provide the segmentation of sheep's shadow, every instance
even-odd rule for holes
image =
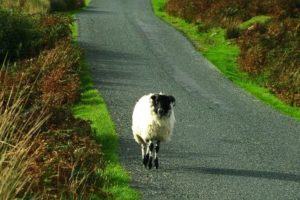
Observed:
[[[220,168],[199,167],[197,167],[185,166],[182,166],[171,169],[166,169],[166,171],[173,171],[185,173],[187,172],[190,173],[195,173],[208,174],[215,175],[234,176],[245,177],[260,178],[265,179],[280,180],[285,181],[300,182],[300,175],[288,173],[278,172],[263,171],[253,170],[236,169]]]
[[[167,167],[166,165],[163,166],[159,169],[166,172],[177,173],[197,173],[214,175],[223,176],[233,176],[255,178],[288,181],[300,183],[300,175],[291,173],[279,172],[266,171],[254,170],[238,169],[224,168],[218,168],[197,166],[187,165],[179,165]],[[198,156],[203,157],[219,157],[225,155],[212,152],[202,153],[184,152],[168,151],[166,148],[163,153],[162,152],[163,156],[169,159],[173,159],[177,157],[180,157],[188,159],[192,157]],[[134,142],[127,138],[121,137],[121,143],[126,144],[125,146],[132,148],[128,148],[129,151],[126,157],[126,160],[135,160],[140,158],[139,156],[140,150],[137,144],[133,146]],[[134,163],[139,163],[138,161]]]

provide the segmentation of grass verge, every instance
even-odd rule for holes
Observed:
[[[290,106],[286,104],[280,100],[267,89],[263,87],[259,86],[256,80],[251,79],[247,74],[239,70],[237,62],[237,58],[239,54],[239,48],[235,43],[225,39],[225,30],[220,28],[213,28],[200,32],[199,31],[199,24],[195,24],[189,23],[184,20],[183,19],[168,15],[164,10],[166,2],[166,0],[152,0],[152,4],[153,8],[155,14],[162,19],[176,28],[187,36],[198,50],[209,60],[228,78],[236,84],[243,88],[261,100],[268,104],[272,106],[283,113],[291,116],[300,121],[300,109],[295,107]],[[262,21],[269,20],[265,17],[260,17]],[[244,25],[247,26],[248,24]]]
[[[94,84],[89,71],[89,67],[85,61],[86,60],[82,60],[82,65],[81,82],[82,88],[81,99],[72,109],[75,116],[82,119],[90,121],[95,134],[96,140],[102,145],[102,149],[106,163],[107,164],[104,171],[99,172],[99,175],[103,177],[105,181],[104,184],[104,190],[113,196],[108,199],[132,200],[136,199],[140,199],[140,194],[129,186],[131,179],[127,172],[123,169],[119,162],[118,153],[118,137],[115,130],[114,124],[111,119],[108,110],[104,101],[99,91],[95,89]],[[74,41],[76,42],[78,34],[78,27],[77,23],[74,23],[72,28]],[[86,5],[91,1],[87,0]]]
[[[240,29],[244,30],[251,26],[255,24],[255,23],[264,24],[271,20],[271,17],[270,16],[260,15],[258,16],[256,16],[240,24],[239,27]]]

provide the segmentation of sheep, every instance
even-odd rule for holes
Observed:
[[[174,96],[169,96],[162,93],[151,93],[144,96],[139,99],[134,108],[132,118],[132,131],[135,141],[141,146],[142,158],[143,163],[145,167],[149,167],[150,170],[152,167],[153,153],[154,155],[154,164],[157,170],[159,165],[158,162],[158,156],[157,156],[160,146],[160,142],[169,141],[173,131],[175,120],[174,112],[175,100]]]

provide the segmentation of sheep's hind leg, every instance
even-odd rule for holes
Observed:
[[[160,142],[159,139],[156,143],[155,147],[154,158],[154,164],[156,168],[157,170],[159,165],[158,158],[158,153],[160,146]]]

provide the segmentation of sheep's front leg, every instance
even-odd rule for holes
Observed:
[[[148,166],[150,170],[152,167],[153,155],[154,145],[152,141],[147,141],[147,147],[146,154],[143,159],[143,163],[145,166],[146,167]]]
[[[149,148],[150,141],[146,141],[146,154],[144,152],[143,154],[145,147],[144,145],[142,145],[142,149],[143,163],[146,168],[148,166],[149,158],[150,151]]]
[[[141,144],[141,147],[142,159],[144,159],[145,155],[145,145],[143,144]],[[144,162],[145,161],[143,161],[143,162]]]
[[[148,165],[149,169],[151,169],[153,164],[152,165],[153,157],[154,148],[154,144],[151,140],[150,142],[149,147],[149,160]]]
[[[156,168],[157,170],[159,165],[158,158],[158,153],[160,146],[160,141],[158,140],[155,146],[154,159],[154,164]]]

